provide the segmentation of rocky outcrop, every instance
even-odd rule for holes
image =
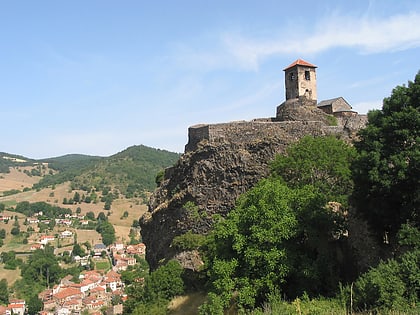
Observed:
[[[200,234],[207,234],[212,226],[215,215],[225,216],[235,205],[236,199],[269,173],[269,164],[277,154],[283,153],[288,145],[307,135],[317,136],[334,135],[350,141],[356,129],[346,129],[344,120],[337,126],[330,126],[323,112],[311,106],[306,110],[301,107],[295,107],[307,120],[290,120],[293,115],[293,108],[287,108],[288,121],[278,121],[278,119],[261,119],[248,122],[238,122],[210,125],[197,125],[189,128],[189,140],[185,152],[174,166],[166,170],[163,182],[150,198],[149,211],[140,220],[143,239],[147,247],[146,258],[152,269],[157,267],[161,261],[173,258],[182,259],[185,255],[179,255],[171,245],[173,238],[189,231]],[[180,261],[187,268],[191,264]]]

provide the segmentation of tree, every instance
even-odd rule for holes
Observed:
[[[0,279],[0,304],[8,304],[9,302],[9,298],[8,284],[6,279],[2,279],[1,281]]]
[[[346,204],[348,195],[351,193],[353,185],[351,174],[350,166],[356,155],[354,148],[350,146],[343,141],[332,136],[324,137],[319,137],[305,136],[298,142],[288,147],[285,155],[277,155],[274,161],[271,165],[271,172],[283,178],[289,187],[297,188],[307,185],[312,185],[325,194],[330,201],[337,201]]]
[[[74,244],[72,252],[73,257],[74,256],[78,256],[82,257],[86,255],[86,254],[82,247],[77,243],[75,244]]]
[[[91,220],[95,220],[95,215],[92,211],[88,211],[90,212],[87,212],[85,216],[86,216],[86,219]]]
[[[19,234],[20,232],[20,231],[19,227],[14,226],[11,230],[10,233],[15,236]]]
[[[32,315],[33,314],[38,314],[43,308],[43,304],[42,300],[39,299],[37,295],[33,295],[29,298],[28,305],[28,314]]]
[[[160,299],[168,300],[175,296],[184,293],[184,284],[182,278],[183,269],[181,265],[175,260],[171,260],[165,265],[160,267],[151,273],[150,277],[147,278],[145,282],[145,298],[148,302]]]
[[[408,86],[398,86],[394,88],[390,97],[384,99],[382,110],[376,110],[368,112],[368,122],[367,127],[359,132],[360,140],[355,145],[359,155],[352,168],[355,186],[353,200],[359,213],[363,215],[379,237],[388,236],[388,240],[392,241],[403,223],[410,221],[420,227],[420,150],[419,146],[420,136],[420,71],[416,76],[414,82],[408,82]]]
[[[226,219],[217,223],[207,245],[207,265],[213,286],[212,290],[226,306],[235,291],[238,292],[237,301],[242,307],[251,308],[264,302],[268,294],[278,287],[287,296],[301,294],[305,290],[309,292],[319,290],[319,292],[333,290],[339,279],[335,272],[337,268],[335,259],[330,253],[331,248],[327,245],[334,227],[334,216],[325,209],[326,197],[311,185],[296,189],[288,188],[280,178],[272,178],[263,180],[239,199],[237,206],[228,215]],[[299,283],[299,293],[294,283]]]

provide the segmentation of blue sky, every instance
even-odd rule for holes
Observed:
[[[182,153],[188,140],[188,126],[200,123],[215,123],[275,116],[276,106],[284,101],[284,68],[299,57],[317,66],[318,101],[342,95],[360,114],[381,106],[383,98],[389,96],[394,86],[405,84],[420,70],[420,0],[401,0],[353,1],[344,0],[318,1],[224,0],[206,1],[76,0],[66,1],[0,0],[0,151],[22,155],[32,158],[44,158],[73,153],[108,156],[138,144]]]

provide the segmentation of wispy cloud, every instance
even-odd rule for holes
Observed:
[[[264,39],[250,37],[239,32],[226,32],[220,36],[220,42],[216,43],[213,49],[207,49],[204,53],[199,49],[184,50],[182,60],[191,65],[200,65],[205,68],[237,67],[249,70],[258,70],[260,63],[265,59],[275,55],[312,55],[336,48],[350,48],[355,49],[362,54],[369,54],[404,50],[420,46],[420,28],[416,26],[420,24],[420,13],[416,12],[409,13],[380,18],[373,17],[369,14],[358,17],[335,14],[320,19],[315,25],[311,25],[311,29],[289,29],[281,30],[270,38],[265,37]]]

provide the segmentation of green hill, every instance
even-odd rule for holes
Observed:
[[[94,187],[96,190],[115,189],[120,193],[129,198],[147,191],[152,191],[156,186],[155,182],[156,174],[163,169],[174,164],[179,158],[179,154],[163,150],[151,148],[143,145],[128,147],[123,151],[109,157],[103,157],[80,155],[68,155],[60,157],[42,160],[48,162],[50,167],[55,172],[46,176],[33,188],[40,188],[61,183],[67,181],[72,181],[72,189],[79,189],[87,191]]]
[[[8,173],[10,167],[19,166],[33,165],[35,161],[35,160],[24,157],[23,156],[0,152],[0,173]]]

